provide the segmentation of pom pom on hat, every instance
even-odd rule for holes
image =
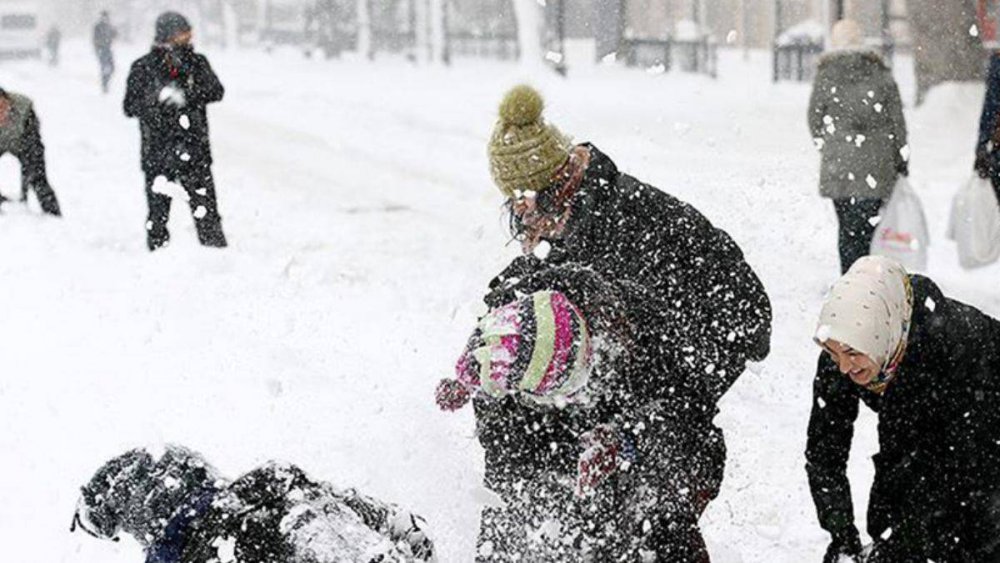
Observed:
[[[504,97],[499,108],[499,116],[504,123],[517,126],[527,126],[540,120],[544,107],[544,100],[538,91],[527,85],[519,85],[510,90]]]

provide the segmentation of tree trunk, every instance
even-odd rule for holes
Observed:
[[[539,67],[544,66],[544,56],[543,47],[544,15],[542,6],[535,0],[513,0],[514,13],[517,20],[517,31],[520,50],[520,58],[521,64],[530,67]]]
[[[973,31],[976,21],[976,12],[973,0],[907,0],[907,7],[914,44],[917,85],[917,104],[922,103],[928,91],[935,85],[950,81],[979,81],[983,79],[984,50],[978,33]]]

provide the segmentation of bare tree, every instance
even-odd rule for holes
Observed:
[[[917,104],[921,103],[930,89],[937,84],[950,81],[977,81],[982,79],[984,50],[976,28],[976,10],[973,0],[906,0],[914,42],[915,62],[918,89]]]

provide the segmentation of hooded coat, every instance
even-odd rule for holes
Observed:
[[[129,73],[124,108],[125,116],[139,118],[142,141],[141,166],[149,179],[163,174],[170,180],[176,180],[184,171],[199,167],[209,167],[212,161],[206,105],[223,100],[224,88],[205,57],[188,46],[170,48],[156,44],[149,53],[134,62]],[[160,100],[161,91],[169,85],[183,91],[185,102],[181,108]]]
[[[97,537],[110,538],[122,532],[132,535],[146,548],[146,563],[208,563],[225,559],[226,552],[242,563],[404,563],[434,560],[433,546],[423,530],[423,519],[350,490],[339,490],[328,484],[313,481],[300,469],[291,465],[271,463],[250,472],[231,483],[224,481],[199,455],[180,447],[170,445],[164,454],[156,457],[144,450],[133,450],[106,463],[83,489],[75,524]]]
[[[500,495],[507,507],[484,510],[479,556],[481,561],[511,561],[530,553],[539,561],[607,560],[643,549],[657,553],[663,561],[698,561],[705,549],[696,523],[707,502],[717,494],[724,468],[725,448],[720,430],[711,423],[716,408],[704,380],[684,363],[683,343],[661,335],[677,335],[683,327],[672,327],[668,308],[652,293],[629,281],[609,282],[590,269],[579,265],[537,266],[536,270],[512,283],[496,285],[485,301],[494,308],[541,289],[561,291],[583,312],[600,352],[587,387],[592,403],[561,408],[535,405],[511,395],[501,400],[476,398],[477,436],[486,453],[486,486]],[[599,486],[595,497],[581,500],[571,495],[581,449],[580,436],[601,424],[611,424],[626,437],[626,449],[634,453],[634,462]],[[553,522],[561,522],[563,533],[539,542]],[[490,556],[484,556],[482,545],[490,545]]]
[[[846,467],[860,401],[878,414],[879,452],[874,458],[875,476],[868,508],[868,534],[877,540],[874,561],[918,561],[979,562],[1000,560],[1000,412],[995,405],[1000,404],[1000,322],[965,304],[945,297],[931,280],[916,274],[910,277],[913,295],[913,308],[906,349],[895,376],[881,396],[852,383],[825,353],[820,358],[814,383],[814,400],[809,424],[806,470],[821,526],[839,542],[857,535]]]
[[[825,55],[820,61],[814,83],[808,111],[809,130],[821,152],[820,192],[823,197],[839,200],[852,198],[865,199],[886,199],[891,195],[899,173],[906,161],[907,132],[899,91],[891,71],[877,53],[861,50],[844,50]]]
[[[610,282],[626,282],[640,287],[654,296],[665,307],[661,314],[670,319],[664,326],[675,327],[663,336],[691,351],[682,358],[687,367],[702,375],[713,398],[719,399],[744,371],[746,362],[763,360],[769,353],[771,329],[771,305],[763,285],[732,239],[691,206],[656,188],[620,172],[612,160],[589,143],[590,160],[573,203],[567,231],[561,239],[550,241],[553,246],[544,263],[550,265],[575,264],[589,268]],[[494,286],[522,276],[540,263],[529,260],[517,260],[494,281]]]

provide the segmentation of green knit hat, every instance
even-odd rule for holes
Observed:
[[[539,192],[550,186],[552,178],[569,157],[572,143],[553,126],[546,123],[542,117],[544,102],[540,94],[530,86],[521,85],[513,88],[505,96],[499,107],[499,117],[488,146],[488,152],[492,176],[497,186],[506,197],[513,197],[517,191],[532,191]]]

